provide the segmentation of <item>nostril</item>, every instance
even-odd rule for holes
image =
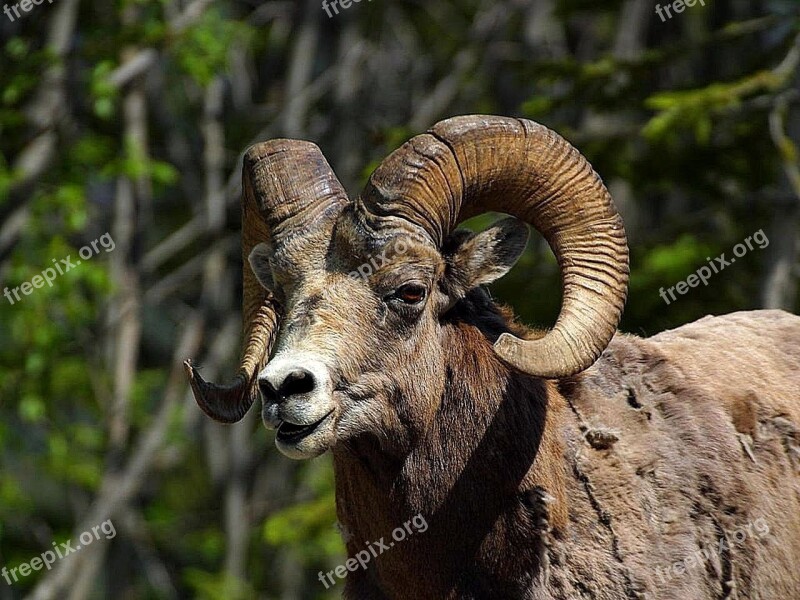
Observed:
[[[264,400],[268,402],[278,402],[278,392],[269,380],[265,378],[260,378],[258,381],[258,386]]]
[[[315,380],[313,374],[303,369],[295,369],[287,374],[278,391],[279,397],[286,398],[295,395],[299,395],[308,393],[314,390],[315,386]]]

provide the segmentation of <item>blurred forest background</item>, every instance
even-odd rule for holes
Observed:
[[[203,417],[189,395],[180,361],[195,356],[208,379],[226,378],[235,372],[241,329],[240,190],[241,154],[249,144],[278,136],[317,141],[348,190],[355,195],[378,161],[407,138],[449,115],[479,112],[529,117],[556,129],[580,149],[606,180],[626,221],[632,252],[632,284],[622,330],[647,336],[709,314],[770,306],[797,312],[800,239],[800,3],[796,0],[707,0],[661,21],[653,0],[363,0],[329,18],[318,0],[273,1],[237,0],[57,0],[36,5],[16,20],[0,13],[0,286],[15,288],[107,232],[116,243],[17,302],[0,297],[0,563],[10,569],[110,518],[118,532],[10,585],[0,578],[0,598],[317,599],[340,597],[342,583],[327,591],[316,575],[341,563],[344,550],[336,524],[329,459],[295,463],[278,454],[255,409],[235,427],[216,424]],[[549,326],[560,303],[557,267],[549,249],[537,237],[516,269],[493,290],[530,324]],[[658,294],[762,228],[769,241],[668,306]]]

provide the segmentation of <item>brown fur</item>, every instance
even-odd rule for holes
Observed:
[[[647,340],[618,334],[598,362],[583,374],[555,384],[510,372],[492,352],[491,341],[505,328],[504,318],[474,293],[450,319],[443,332],[445,385],[433,420],[404,456],[389,456],[380,450],[380,442],[366,437],[334,448],[339,518],[353,536],[347,548],[350,556],[419,512],[425,516],[430,529],[410,537],[347,578],[346,598],[460,598],[605,599],[800,598],[800,479],[798,475],[800,440],[800,318],[773,310],[708,318]],[[706,548],[714,550],[681,575],[664,570]],[[752,524],[760,518],[770,529],[764,536]],[[726,539],[730,548],[718,554],[719,539]]]

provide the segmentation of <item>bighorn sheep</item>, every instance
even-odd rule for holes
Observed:
[[[446,120],[397,149],[375,170],[362,194],[351,202],[317,147],[305,141],[275,140],[255,145],[245,155],[243,209],[244,294],[245,348],[237,379],[228,387],[209,384],[186,363],[196,402],[212,418],[228,423],[241,419],[261,390],[265,426],[277,429],[276,446],[290,458],[307,458],[332,451],[339,520],[351,534],[347,547],[350,557],[414,515],[423,514],[429,527],[348,576],[344,597],[363,599],[603,599],[800,598],[800,318],[775,310],[713,317],[646,339],[615,333],[626,296],[629,258],[623,224],[602,181],[576,149],[547,128],[527,120],[467,115]],[[553,330],[539,334],[514,323],[511,312],[496,305],[481,287],[506,274],[523,251],[528,233],[524,220],[548,240],[563,273],[563,306]],[[478,235],[454,229],[466,218],[489,210],[513,215]],[[386,249],[401,242],[405,250],[386,261]]]

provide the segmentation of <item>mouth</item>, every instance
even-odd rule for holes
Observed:
[[[285,420],[280,423],[277,430],[277,441],[288,446],[293,446],[298,444],[303,440],[313,434],[328,418],[334,412],[331,410],[318,420],[312,423],[303,425],[295,424]]]

